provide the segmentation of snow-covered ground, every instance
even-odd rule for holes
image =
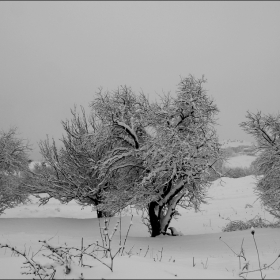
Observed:
[[[215,181],[209,190],[208,204],[203,205],[200,212],[196,213],[192,210],[180,210],[181,216],[170,224],[185,235],[177,237],[167,236],[162,236],[155,238],[150,238],[146,228],[141,222],[140,216],[135,215],[126,245],[126,252],[133,247],[131,256],[115,257],[113,273],[103,265],[94,260],[90,263],[95,267],[83,269],[84,278],[163,278],[205,278],[212,279],[225,278],[229,279],[238,278],[239,266],[238,259],[219,238],[228,243],[231,248],[237,252],[240,248],[243,237],[245,254],[249,264],[249,268],[253,270],[258,268],[257,256],[250,230],[226,233],[221,230],[230,220],[248,220],[258,215],[273,222],[273,218],[262,208],[253,191],[255,180],[253,176],[248,176],[243,178],[236,179],[226,178]],[[55,245],[61,245],[65,242],[69,245],[79,247],[83,236],[85,245],[100,238],[98,220],[90,207],[82,209],[74,202],[62,206],[58,201],[53,200],[47,205],[38,207],[38,203],[33,198],[33,203],[8,210],[0,219],[0,225],[1,231],[0,242],[15,246],[19,249],[34,252],[39,248],[38,240],[46,240],[52,238],[50,242]],[[280,228],[276,229],[256,229],[255,235],[259,249],[262,264],[270,264],[280,252]],[[18,278],[25,279],[31,278],[27,275],[20,275],[23,258],[12,256],[8,249],[0,249],[0,279]],[[57,272],[57,278],[74,279],[79,277],[82,268],[73,264],[71,274],[65,275],[62,270]],[[280,259],[269,269],[264,272],[268,278],[280,279]],[[122,221],[122,229],[121,236],[124,240],[130,221],[130,216],[123,216]],[[113,243],[113,250],[117,249],[120,236],[118,230]],[[261,277],[259,272],[248,273],[248,279]],[[112,230],[119,218],[112,218],[109,223]],[[149,246],[149,250],[145,258],[144,256]],[[162,261],[160,258],[162,248]]]
[[[234,168],[236,167],[249,168],[251,164],[256,158],[256,156],[252,155],[247,155],[245,151],[249,149],[255,144],[252,142],[241,140],[222,140],[220,143],[222,144],[222,148],[226,149],[229,148],[236,148],[242,146],[245,148],[243,153],[238,153],[231,157],[226,161],[224,165],[225,167]]]
[[[242,268],[248,261],[250,270],[258,269],[258,259],[256,250],[250,230],[231,232],[222,232],[222,228],[231,221],[240,220],[244,221],[252,219],[257,215],[272,222],[274,218],[262,207],[254,192],[253,188],[256,181],[253,175],[237,179],[224,178],[213,183],[209,190],[207,204],[202,205],[200,213],[190,210],[179,209],[181,216],[171,222],[171,226],[182,232],[184,236],[161,236],[154,238],[149,237],[147,229],[141,221],[141,217],[134,211],[133,223],[127,239],[124,256],[117,256],[114,261],[114,268],[112,273],[107,267],[95,260],[88,262],[93,268],[83,268],[72,262],[71,274],[64,274],[62,267],[58,267],[55,278],[64,279],[78,279],[82,272],[85,279],[119,279],[136,278],[149,279],[153,278],[160,279],[180,278],[189,279],[243,279],[239,276],[239,259],[234,254],[222,241],[226,242],[236,253],[240,252],[241,244],[244,237],[243,247],[245,254],[246,262],[241,258]],[[47,240],[55,246],[62,245],[66,242],[68,246],[74,246],[80,249],[82,237],[85,246],[97,240],[101,242],[100,235],[99,222],[95,214],[90,207],[83,208],[74,202],[64,205],[53,199],[46,205],[38,207],[37,199],[33,198],[32,203],[7,210],[5,214],[0,217],[0,243],[13,245],[18,249],[24,251],[30,256],[32,252],[36,253],[40,246],[39,240]],[[280,253],[280,228],[255,229],[255,236],[260,256],[261,265],[268,265],[274,261]],[[31,275],[21,274],[24,258],[14,256],[10,250],[2,248],[0,252],[0,279],[31,279]],[[123,215],[121,221],[121,231],[117,231],[114,237],[112,247],[114,252],[118,249],[120,239],[124,242],[131,219],[130,215]],[[280,258],[270,268],[263,271],[267,279],[280,279]],[[243,276],[249,279],[261,278],[260,272],[256,271]],[[114,227],[120,217],[110,218],[110,232]],[[42,256],[38,255],[33,259],[44,261]],[[103,261],[109,264],[109,259],[105,258]],[[103,218],[100,226],[104,225]]]

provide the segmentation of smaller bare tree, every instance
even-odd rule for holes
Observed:
[[[83,206],[93,206],[97,211],[97,217],[110,216],[110,212],[100,211],[96,208],[101,201],[98,176],[98,171],[96,168],[97,163],[100,159],[110,144],[105,140],[107,136],[106,128],[96,122],[92,117],[87,120],[84,108],[81,106],[81,114],[77,113],[76,107],[71,111],[72,115],[72,119],[61,122],[65,133],[61,139],[62,145],[59,149],[54,140],[50,141],[49,138],[39,143],[40,150],[46,164],[36,166],[34,172],[28,172],[25,182],[25,187],[30,193],[35,194],[39,197],[42,204],[47,203],[51,197],[59,200],[63,203],[67,203],[74,199]],[[48,194],[48,196],[41,196],[42,192]],[[97,146],[96,143],[102,143]]]

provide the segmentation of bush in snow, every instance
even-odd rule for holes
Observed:
[[[254,218],[244,222],[245,221],[238,220],[234,221],[230,221],[222,230],[224,232],[230,232],[240,230],[244,230],[252,228],[250,227],[259,228],[266,228],[271,227],[273,228],[280,227],[280,222],[272,223],[258,216],[254,217]]]

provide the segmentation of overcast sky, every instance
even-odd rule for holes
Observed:
[[[170,91],[174,93],[181,77],[185,77],[191,74],[198,78],[204,75],[208,81],[205,87],[220,109],[218,133],[221,139],[254,140],[239,128],[239,123],[245,120],[246,111],[272,113],[278,113],[280,104],[280,2],[173,2],[63,2],[15,2],[0,2],[0,129],[5,130],[17,126],[21,137],[29,140],[34,150],[31,155],[33,160],[41,160],[37,142],[46,139],[46,134],[58,140],[63,133],[61,121],[70,118],[70,110],[75,104],[84,106],[89,114],[88,105],[101,85],[106,90],[113,90],[122,85],[131,86],[136,93],[142,90],[149,95],[151,100],[159,93]]]

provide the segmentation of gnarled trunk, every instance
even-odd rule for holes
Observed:
[[[159,205],[155,202],[151,202],[149,205],[149,217],[151,229],[151,237],[155,237],[161,234],[166,234],[168,228],[172,218],[175,212],[175,206],[174,209],[170,208],[168,208],[165,214],[164,211],[163,207],[157,206]]]
[[[151,230],[151,237],[155,237],[161,234],[166,234],[168,228],[173,216],[175,213],[175,209],[177,204],[183,196],[185,194],[181,193],[179,193],[173,197],[168,203],[161,206],[156,202],[155,201],[151,202],[148,206],[148,211]]]

